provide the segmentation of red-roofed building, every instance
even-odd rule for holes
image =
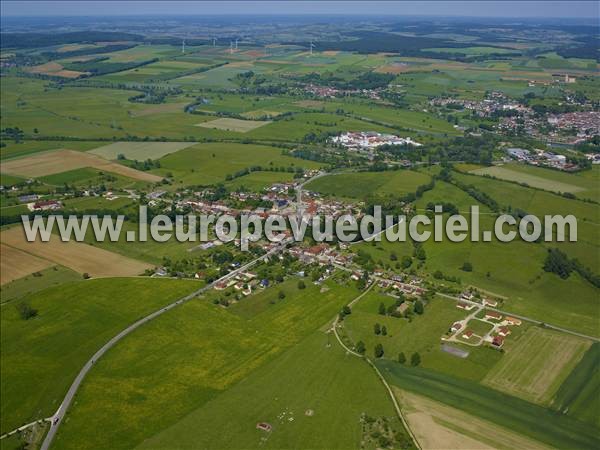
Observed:
[[[462,335],[462,337],[466,339],[470,339],[473,335],[474,334],[472,330],[466,330]]]
[[[503,316],[499,313],[494,311],[487,311],[485,314],[485,319],[488,319],[501,320]]]
[[[492,343],[494,346],[499,348],[502,347],[502,346],[504,342],[504,337],[499,335],[495,336],[494,337]]]
[[[504,337],[508,336],[511,332],[509,328],[507,326],[503,326],[498,329],[498,333],[499,335]]]

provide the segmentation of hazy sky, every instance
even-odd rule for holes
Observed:
[[[599,18],[599,1],[414,1],[372,1],[368,0],[354,1],[230,1],[39,1],[15,1],[1,0],[1,12],[3,16],[49,16],[140,15],[150,14],[163,15],[175,14],[186,15],[231,14],[306,14],[415,15],[511,17],[572,17]]]

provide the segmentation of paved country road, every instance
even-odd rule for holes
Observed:
[[[105,344],[87,361],[71,385],[67,393],[55,414],[51,417],[47,419],[51,422],[50,428],[41,446],[41,450],[48,450],[52,442],[57,431],[60,426],[71,403],[87,373],[91,370],[95,363],[100,358],[112,347],[126,336],[144,324],[172,309],[195,298],[199,295],[212,288],[218,283],[226,280],[248,269],[257,263],[282,250],[290,240],[285,240],[279,245],[263,255],[249,262],[217,280],[166,306],[146,316],[124,329]]]

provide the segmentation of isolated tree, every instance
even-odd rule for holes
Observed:
[[[384,336],[388,335],[387,334],[387,330],[386,326],[382,326],[381,329],[381,334]]]
[[[304,282],[305,281],[300,280],[298,283],[298,289],[302,289],[301,290],[306,288],[306,286]]]
[[[382,344],[378,344],[375,346],[374,353],[374,354],[376,358],[380,358],[383,357],[384,353],[384,350]]]
[[[26,320],[37,316],[38,312],[37,310],[33,308],[28,304],[24,302],[20,302],[16,307],[21,319]]]
[[[356,352],[362,354],[364,354],[366,350],[365,345],[363,341],[358,341],[355,347]]]
[[[374,332],[376,335],[380,335],[381,333],[381,327],[379,323],[376,323],[374,326]]]
[[[473,268],[471,263],[469,262],[464,262],[462,268],[461,266],[461,270],[465,271],[466,272],[472,272]]]
[[[401,364],[405,364],[406,360],[406,357],[404,353],[402,352],[400,352],[398,356],[398,362]]]
[[[423,303],[419,300],[415,300],[413,308],[415,313],[420,315],[423,314],[424,310],[424,308]]]
[[[350,315],[351,313],[351,309],[348,305],[344,305],[342,309],[342,313],[345,315]]]
[[[418,366],[421,362],[421,358],[419,353],[417,352],[416,352],[412,354],[411,359],[411,365],[414,367]]]
[[[280,300],[284,299],[286,295],[285,294],[283,291],[279,291],[278,296],[278,297]]]
[[[386,315],[386,310],[385,306],[383,302],[381,302],[379,306],[379,314],[382,315]]]

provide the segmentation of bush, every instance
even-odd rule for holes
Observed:
[[[381,327],[379,323],[376,323],[374,326],[374,332],[376,335],[380,335],[381,333]]]
[[[300,289],[301,290],[306,288],[306,286],[304,282],[305,281],[300,280],[298,283],[298,289]]]
[[[418,366],[421,362],[421,358],[419,353],[417,352],[416,352],[412,354],[411,359],[411,365],[414,367]]]
[[[20,316],[22,320],[27,320],[34,317],[38,316],[38,312],[35,308],[30,307],[27,303],[23,302],[16,306]]]
[[[284,292],[283,291],[279,291],[278,296],[279,299],[281,300],[285,298],[286,296]]]
[[[375,345],[374,354],[376,358],[380,358],[383,357],[384,353],[384,350],[382,345],[380,344]]]
[[[401,364],[405,364],[406,360],[406,357],[404,353],[402,352],[400,352],[398,356],[398,362]]]
[[[366,350],[365,345],[363,341],[358,341],[355,347],[356,352],[362,354],[364,354]]]
[[[420,315],[423,314],[424,310],[424,308],[423,304],[420,300],[416,300],[414,303],[414,311],[415,313]]]
[[[461,266],[461,270],[465,271],[466,272],[472,272],[473,268],[471,263],[467,262],[464,262],[462,268]]]

